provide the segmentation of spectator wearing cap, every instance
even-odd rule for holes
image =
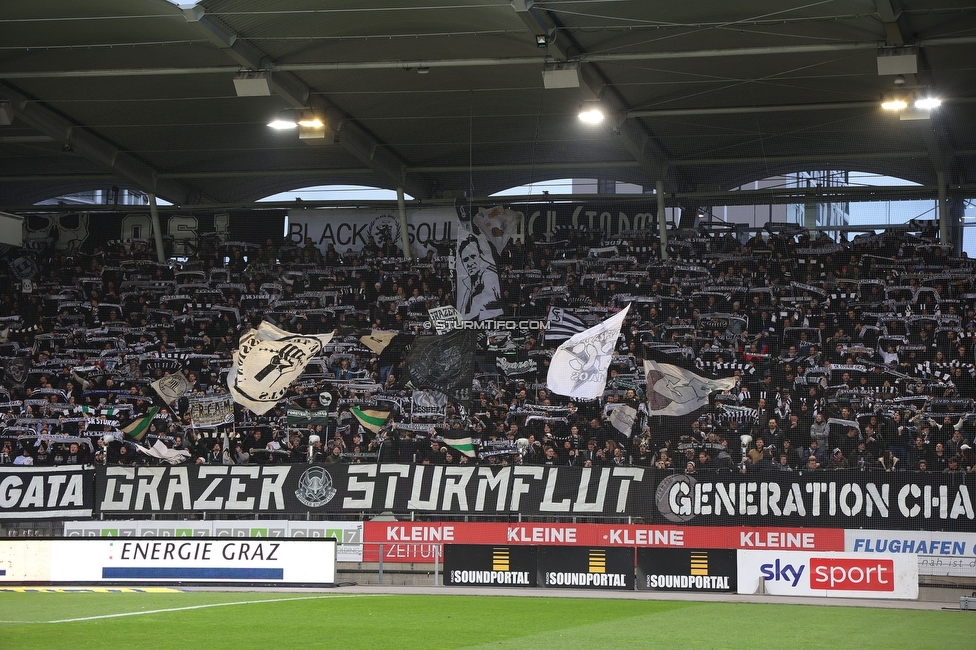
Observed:
[[[832,454],[828,462],[828,469],[836,470],[847,469],[849,468],[849,463],[841,448],[838,447],[833,449]]]
[[[976,455],[970,445],[965,443],[960,446],[960,465],[969,473],[976,473]]]

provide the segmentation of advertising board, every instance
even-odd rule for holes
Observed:
[[[257,584],[335,586],[335,542],[330,540],[249,538],[107,538],[48,539],[5,539],[0,542],[0,555],[6,568],[0,575],[0,583],[106,584]]]
[[[704,549],[689,549],[643,548],[637,550],[637,590],[715,592],[735,592],[737,587],[736,550]]]
[[[918,598],[918,564],[914,555],[871,555],[848,553],[814,553],[787,551],[766,552],[738,550],[737,555],[737,592],[748,594],[758,593],[761,585],[771,595],[819,596],[826,597],[913,599]]]

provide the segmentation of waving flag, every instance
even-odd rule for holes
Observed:
[[[472,438],[469,434],[460,432],[451,432],[449,431],[444,433],[443,438],[445,444],[459,451],[469,458],[475,458],[475,450]]]
[[[700,376],[690,371],[671,364],[660,364],[654,361],[645,361],[644,365],[647,379],[647,390],[649,414],[654,415],[679,416],[687,414],[708,404],[710,394],[715,391],[730,390],[735,387],[735,378],[713,379]]]
[[[547,377],[547,385],[555,393],[575,398],[594,399],[602,396],[606,384],[608,370],[623,322],[629,310],[629,305],[624,310],[595,326],[573,336],[564,342],[555,352],[551,361]]]
[[[573,314],[560,307],[550,307],[548,315],[547,326],[544,336],[544,344],[559,344],[567,340],[576,334],[582,332],[587,328],[583,321]]]
[[[190,390],[189,382],[181,372],[174,372],[173,374],[167,375],[150,384],[155,391],[166,404],[171,406]]]
[[[633,432],[633,427],[637,420],[638,411],[630,406],[624,404],[620,404],[611,411],[608,419],[611,425],[627,437],[630,438]]]
[[[248,408],[258,415],[262,415],[273,408],[285,394],[288,388],[302,373],[311,359],[322,351],[324,345],[331,340],[333,334],[309,335],[295,335],[279,328],[263,320],[257,329],[249,331],[241,337],[238,350],[234,352],[231,370],[228,374],[228,386],[234,401]]]
[[[373,352],[378,355],[382,353],[394,338],[397,336],[398,332],[373,329],[370,334],[360,337],[360,341]]]
[[[418,336],[414,342],[406,362],[406,371],[407,377],[415,388],[436,390],[460,401],[469,399],[474,376],[474,358],[476,343],[476,332],[469,330],[454,330],[446,334],[433,336]]]
[[[374,433],[378,433],[390,418],[391,412],[374,409],[361,409],[357,406],[352,406],[350,410],[353,415],[361,426]]]
[[[148,431],[153,419],[159,411],[159,407],[152,407],[145,415],[134,420],[122,428],[125,435],[137,441],[141,441]]]
[[[496,253],[501,253],[517,230],[523,218],[523,214],[500,206],[489,208],[482,208],[472,216],[472,221],[486,238],[490,241]]]
[[[170,449],[160,440],[156,440],[152,447],[136,446],[137,451],[152,457],[156,458],[173,465],[182,463],[187,461],[191,455],[189,451],[183,450]]]

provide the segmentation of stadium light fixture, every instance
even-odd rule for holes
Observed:
[[[932,110],[939,107],[941,104],[941,99],[933,96],[924,96],[916,99],[914,103],[914,108],[921,110]]]
[[[280,112],[272,121],[268,123],[269,127],[276,130],[291,130],[296,128],[300,128],[304,131],[313,130],[324,130],[325,126],[324,120],[309,110],[301,111],[287,109]]]
[[[906,97],[898,94],[888,94],[882,99],[881,108],[888,111],[902,111],[908,107],[908,101]]]
[[[587,124],[594,125],[602,123],[605,118],[605,115],[599,102],[585,102],[581,108],[578,117],[581,121]]]
[[[285,112],[281,112],[274,119],[267,124],[267,126],[275,130],[288,130],[298,128],[298,122],[293,115],[290,115]]]

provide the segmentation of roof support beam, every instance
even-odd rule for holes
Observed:
[[[430,191],[425,182],[408,181],[406,163],[347,114],[320,95],[313,95],[311,89],[293,73],[281,71],[262,51],[240,38],[216,19],[207,14],[204,7],[198,5],[184,10],[187,22],[197,25],[203,34],[243,68],[251,70],[271,70],[270,80],[272,92],[282,98],[293,108],[308,108],[323,117],[329,129],[338,135],[339,143],[354,156],[396,187],[402,188],[413,196],[425,199]]]
[[[953,153],[953,146],[946,135],[937,132],[939,118],[938,111],[934,111],[929,119],[919,121],[925,145],[934,170],[939,178],[948,175],[952,167]],[[898,0],[875,0],[877,11],[885,30],[887,45],[901,47],[911,43],[911,33],[904,17]],[[917,75],[910,74],[904,76],[908,88],[918,88],[921,84]],[[919,64],[924,63],[924,57],[919,54]]]
[[[77,154],[97,164],[110,169],[121,179],[148,193],[160,193],[175,202],[182,203],[195,202],[199,197],[197,192],[178,182],[159,182],[157,171],[136,157],[124,151],[94,131],[74,123],[40,102],[23,94],[18,90],[0,81],[0,100],[8,101],[14,117],[54,140],[68,147]]]
[[[580,86],[584,99],[599,99],[605,111],[610,113],[608,121],[612,134],[621,138],[621,143],[647,173],[650,181],[663,181],[675,189],[683,189],[687,182],[678,171],[668,167],[670,156],[656,136],[649,128],[638,120],[628,119],[629,109],[620,93],[610,84],[609,80],[599,67],[588,60],[579,44],[563,30],[559,29],[561,25],[548,12],[535,8],[530,0],[512,0],[513,10],[535,36],[545,35],[547,39],[547,54],[561,60],[569,60],[573,54],[588,64],[580,66]]]

